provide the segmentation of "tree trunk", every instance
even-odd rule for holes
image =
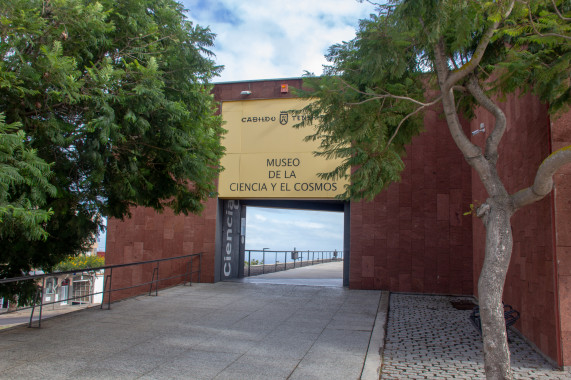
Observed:
[[[510,197],[489,198],[486,203],[478,209],[478,214],[483,220],[486,230],[486,239],[485,258],[478,284],[480,314],[484,348],[485,369],[486,379],[511,379],[510,354],[507,338],[502,300],[505,280],[510,261],[513,243],[510,218],[513,214]]]

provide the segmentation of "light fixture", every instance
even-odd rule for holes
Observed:
[[[474,131],[472,131],[472,136],[474,136],[480,133],[485,132],[485,125],[484,123],[480,123],[480,128]]]
[[[250,95],[252,92],[249,90],[244,90],[239,94],[244,95]]]

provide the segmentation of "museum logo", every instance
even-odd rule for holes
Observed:
[[[297,115],[291,114],[291,111],[280,111],[279,116],[268,116],[270,115],[263,116],[257,115],[259,116],[245,116],[241,118],[241,123],[255,123],[259,125],[266,123],[274,123],[278,120],[280,125],[286,125],[292,120],[296,122],[302,121],[306,119],[306,117]]]

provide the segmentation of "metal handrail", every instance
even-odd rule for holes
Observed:
[[[278,271],[293,269],[299,267],[318,264],[343,259],[343,251],[313,251],[309,250],[301,251],[293,249],[293,251],[289,250],[279,250],[275,251],[265,250],[245,250],[245,258],[247,255],[247,260],[244,264],[247,268],[247,272],[244,270],[244,277],[251,277],[251,267],[262,267],[262,274],[266,274],[266,265],[276,273],[278,270],[278,265],[284,267]],[[262,253],[262,263],[257,265],[252,265],[252,253]],[[274,263],[266,264],[266,254],[270,254],[274,252]],[[284,262],[278,264],[278,254],[283,254]],[[288,269],[288,264],[290,264],[293,263],[292,267]],[[292,258],[288,260],[288,255],[292,255]],[[306,259],[304,263],[304,254],[306,254]],[[299,259],[299,264],[296,263]],[[296,258],[293,258],[295,254]]]
[[[198,253],[159,259],[119,264],[107,265],[99,267],[87,268],[80,268],[72,270],[31,275],[9,278],[0,279],[0,284],[41,279],[43,281],[36,294],[33,305],[12,310],[0,313],[2,315],[24,310],[31,309],[30,321],[27,327],[32,327],[33,316],[36,306],[40,308],[38,323],[38,327],[41,327],[42,311],[43,306],[50,305],[67,301],[71,301],[93,295],[102,294],[101,310],[103,307],[106,293],[108,294],[107,309],[110,310],[111,300],[111,293],[143,286],[150,285],[149,295],[151,295],[154,284],[155,290],[155,295],[158,295],[158,290],[160,282],[180,277],[187,277],[189,281],[184,281],[183,285],[187,284],[192,285],[192,274],[198,273],[198,283],[201,279],[202,256],[203,252]],[[105,277],[102,291],[84,294],[80,296],[71,297],[51,302],[43,302],[43,293],[45,286],[45,278],[52,277],[68,274],[91,272],[105,271],[109,270],[109,274],[105,273]],[[153,270],[153,276],[151,281],[125,287],[113,289],[111,289],[113,269],[138,265],[151,264],[156,262],[157,266]],[[160,262],[182,259],[189,259],[187,266],[188,270],[181,274],[159,279],[158,270]],[[195,257],[199,257],[198,270],[193,270]],[[109,280],[109,285],[107,288],[107,280]]]

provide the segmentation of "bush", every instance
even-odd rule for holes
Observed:
[[[54,267],[55,271],[68,271],[77,269],[94,268],[101,267],[105,265],[105,261],[104,257],[94,256],[89,256],[81,255],[76,257],[70,257],[64,261],[61,262]]]

